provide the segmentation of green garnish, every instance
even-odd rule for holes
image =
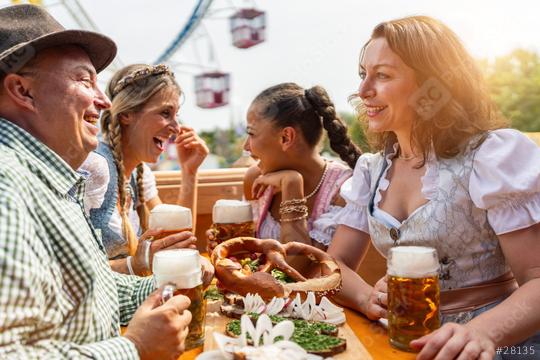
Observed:
[[[292,320],[295,326],[295,327],[291,340],[299,345],[307,351],[323,351],[325,350],[341,344],[344,340],[335,336],[325,335],[325,333],[334,333],[338,330],[335,325],[319,322],[310,322],[302,320]],[[241,329],[240,324],[240,320],[233,320],[227,324],[226,329],[231,333],[237,336],[240,336]],[[288,319],[278,316],[269,316],[274,324]],[[254,320],[258,319],[259,315],[250,312],[249,316]]]
[[[223,295],[216,286],[217,285],[210,285],[204,294],[204,298],[208,300],[221,300],[224,298]]]
[[[253,260],[249,258],[245,258],[242,260],[240,260],[240,263],[243,268],[246,265],[250,268],[251,272],[255,272],[258,270],[259,264],[259,259]]]
[[[294,281],[286,274],[282,271],[278,269],[272,269],[271,271],[271,275],[277,280],[283,283],[289,283]]]

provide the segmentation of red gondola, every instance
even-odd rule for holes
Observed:
[[[245,49],[256,45],[264,41],[265,41],[265,35],[266,21],[265,12],[254,9],[241,9],[233,15],[230,19],[232,39],[232,42],[235,47]]]
[[[230,74],[219,72],[209,72],[195,76],[195,89],[197,106],[205,109],[209,109],[224,106],[229,103],[230,81]]]

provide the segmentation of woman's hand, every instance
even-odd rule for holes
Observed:
[[[192,174],[196,173],[199,167],[209,153],[209,150],[206,144],[195,132],[192,128],[182,125],[179,133],[176,137],[175,141],[179,162],[182,170]]]
[[[411,342],[410,346],[417,350],[421,350],[417,357],[417,360],[437,359],[438,360],[453,359],[462,360],[477,359],[484,360],[493,359],[495,355],[495,344],[486,333],[472,328],[468,324],[464,325],[453,323],[447,323],[434,332]]]
[[[150,238],[159,236],[163,233],[163,229],[158,229],[154,230],[149,230],[144,233],[139,240],[137,249],[134,257],[133,258],[133,269],[136,274],[140,276],[151,275],[153,256],[157,251],[168,249],[193,248],[196,249],[196,242],[197,240],[193,233],[186,231],[170,235],[160,239],[148,241]],[[148,251],[146,250],[148,246]]]
[[[388,293],[387,284],[387,277],[385,276],[375,284],[365,306],[365,315],[371,320],[377,320],[381,318],[387,318],[387,298],[388,300],[387,291]]]
[[[252,196],[256,199],[260,198],[260,197],[270,185],[273,189],[275,194],[281,192],[285,183],[296,185],[303,191],[303,180],[302,175],[298,172],[294,170],[281,170],[279,171],[273,172],[261,175],[255,179],[253,183],[252,190]]]

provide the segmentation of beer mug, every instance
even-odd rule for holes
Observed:
[[[162,301],[165,302],[173,296],[181,294],[186,296],[190,299],[191,303],[188,309],[192,315],[192,319],[189,325],[189,332],[185,342],[185,349],[189,350],[203,345],[204,341],[204,329],[206,310],[206,302],[204,296],[202,277],[202,272],[199,251],[192,249],[174,249],[160,251],[154,254],[153,267],[154,280],[157,287],[164,286],[162,293]]]
[[[162,234],[154,237],[154,240],[160,239],[167,236],[184,231],[192,231],[192,214],[190,209],[181,206],[169,204],[159,204],[152,209],[149,216],[149,229],[156,229],[160,228],[164,230]]]
[[[255,225],[254,227],[251,205],[247,202],[235,200],[219,200],[214,204],[212,216],[213,222],[211,229],[214,235],[217,244],[232,238],[243,236],[254,237],[255,235]]]
[[[432,248],[412,246],[401,246],[390,249],[387,260],[388,290],[388,331],[390,344],[399,349],[407,351],[414,351],[409,345],[410,341],[414,340],[430,333],[440,327],[440,311],[439,304],[440,292],[438,276],[439,263],[436,250]]]

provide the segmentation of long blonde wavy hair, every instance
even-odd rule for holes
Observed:
[[[480,135],[475,146],[480,145],[487,135],[487,131],[506,126],[505,121],[490,98],[482,74],[475,61],[465,48],[456,34],[442,22],[426,16],[413,16],[381,23],[374,28],[370,39],[362,48],[360,56],[361,63],[367,47],[373,39],[385,38],[391,50],[397,54],[405,64],[414,70],[418,87],[422,87],[428,80],[436,86],[443,86],[440,90],[447,91],[447,101],[428,118],[419,116],[414,120],[411,137],[412,145],[420,151],[423,157],[422,167],[427,159],[432,146],[437,158],[452,158],[459,154],[474,136]],[[393,132],[373,133],[367,131],[367,136],[373,150],[381,151],[389,144],[397,141]],[[367,128],[366,110],[358,94],[354,94],[349,98],[355,106],[362,124]]]
[[[136,251],[138,240],[128,218],[127,189],[129,179],[126,179],[123,158],[122,145],[122,128],[120,120],[120,114],[140,111],[153,96],[162,90],[171,88],[178,92],[179,97],[182,93],[181,89],[171,72],[156,74],[150,73],[146,76],[138,77],[120,90],[115,92],[118,82],[137,72],[154,69],[151,65],[139,64],[127,66],[116,72],[107,85],[106,93],[112,104],[111,108],[103,112],[101,119],[101,130],[105,140],[110,145],[118,174],[118,204],[122,222],[122,233],[128,243],[128,250],[130,255],[134,255]],[[147,230],[148,209],[145,203],[143,181],[144,168],[142,162],[137,165],[136,172],[137,191],[139,202],[137,209],[140,221],[140,226],[143,231]]]

